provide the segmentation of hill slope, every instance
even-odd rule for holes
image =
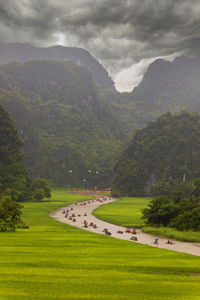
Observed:
[[[115,175],[112,186],[113,193],[127,195],[149,195],[151,192],[151,188],[163,177],[169,177],[173,180],[183,181],[184,173],[188,182],[195,178],[200,177],[200,168],[199,170],[200,159],[199,155],[200,151],[200,138],[199,134],[200,130],[200,114],[184,112],[173,116],[169,113],[162,116],[155,121],[151,122],[142,130],[136,131],[135,135],[125,151],[123,153],[115,169]]]
[[[65,62],[70,61],[78,65],[85,66],[91,73],[93,78],[96,85],[102,88],[109,88],[114,89],[114,84],[108,73],[98,61],[87,51],[81,48],[72,47],[56,46],[49,47],[45,48],[34,47],[28,44],[12,43],[4,43],[0,42],[0,64],[6,64],[10,62],[21,62],[21,63],[34,60],[52,60]]]
[[[70,62],[64,63],[53,61],[33,61],[22,64],[18,63],[12,63],[0,66],[0,101],[12,115],[15,120],[19,132],[23,140],[26,165],[32,177],[44,177],[58,185],[69,184],[90,186],[94,187],[97,183],[105,185],[109,185],[109,180],[114,158],[118,152],[123,140],[123,133],[120,129],[120,124],[111,114],[108,107],[105,103],[101,103],[90,73],[86,68],[75,65]],[[72,168],[73,172],[69,173]],[[91,173],[87,172],[91,169]]]
[[[199,100],[200,96],[200,88],[199,84],[200,80],[200,57],[189,57],[181,56],[176,58],[173,62],[166,61],[162,59],[157,60],[151,64],[145,74],[141,83],[132,91],[132,96],[137,105],[138,109],[145,112],[151,112],[155,114],[161,113],[161,114],[167,111],[176,112],[183,110],[186,110],[200,112]]]

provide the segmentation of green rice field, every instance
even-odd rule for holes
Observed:
[[[144,221],[145,220],[141,219],[142,215],[141,209],[147,207],[148,204],[150,200],[150,198],[146,197],[124,197],[118,201],[113,202],[99,207],[94,211],[94,215],[99,218],[108,222],[111,223],[127,227],[135,227],[139,228],[145,225]]]
[[[62,189],[54,191],[50,201],[39,203],[25,203],[23,211],[24,219],[30,229],[19,229],[15,232],[0,233],[0,299],[24,300],[57,299],[97,299],[101,300],[147,299],[200,299],[200,261],[199,257],[138,244],[88,232],[56,221],[48,216],[49,212],[70,203],[83,200],[84,196],[71,194]]]
[[[200,243],[200,232],[190,231],[180,231],[174,228],[160,227],[143,227],[147,225],[145,225],[144,220],[140,217],[142,217],[141,209],[147,206],[151,198],[133,197],[123,197],[118,201],[103,205],[99,207],[94,211],[94,215],[98,218],[113,224],[120,225],[126,227],[131,227],[142,228],[144,232],[162,236],[183,241],[192,242],[196,242]]]

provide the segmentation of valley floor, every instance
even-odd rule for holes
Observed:
[[[59,222],[48,216],[49,212],[71,205],[72,203],[89,200],[88,197],[69,193],[66,189],[53,190],[51,199],[37,203],[23,203],[23,219],[30,229],[19,229],[15,232],[0,233],[0,300],[7,300],[85,300],[165,300],[171,299],[184,300],[195,300],[200,299],[200,260],[198,256],[152,247],[142,244],[114,238],[104,235],[91,232]]]
[[[158,236],[150,234],[145,233],[138,229],[137,230],[137,234],[133,237],[137,237],[138,241],[134,241],[129,239],[134,235],[125,232],[126,228],[118,225],[111,224],[105,221],[100,220],[93,215],[93,210],[103,204],[108,203],[115,201],[115,199],[107,197],[99,198],[98,196],[96,200],[87,201],[73,204],[64,208],[62,208],[50,214],[54,218],[59,221],[64,223],[100,234],[104,234],[103,230],[106,228],[109,232],[113,235],[111,236],[119,239],[128,240],[134,243],[138,243],[174,251],[186,253],[194,255],[200,256],[200,243],[190,243],[178,241],[173,241],[173,244],[168,244],[166,238],[160,237],[157,245],[153,242],[159,237]],[[84,220],[89,224],[91,223],[96,224],[97,229],[92,226],[84,227]],[[64,211],[69,210],[68,217],[65,217]],[[117,233],[122,230],[123,234]],[[75,217],[70,218],[73,213]],[[88,216],[83,216],[86,214]]]

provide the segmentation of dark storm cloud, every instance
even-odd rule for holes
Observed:
[[[37,40],[48,40],[51,35],[58,29],[57,27],[56,16],[60,14],[60,8],[56,7],[48,6],[48,2],[41,1],[32,1],[20,0],[16,1],[10,0],[3,1],[0,2],[0,40],[3,41],[10,41],[12,40],[22,42],[26,41],[29,42],[37,42]],[[7,34],[2,34],[7,31]]]
[[[75,1],[53,0],[0,0],[0,40],[5,41],[11,41],[28,42],[34,44],[48,45],[58,43],[64,43],[65,45],[83,47],[90,51],[94,56],[102,62],[114,77],[119,77],[122,73],[124,78],[123,70],[127,68],[127,72],[133,72],[135,66],[138,70],[134,76],[136,76],[145,70],[145,66],[154,58],[162,56],[181,54],[180,53],[192,55],[199,54],[200,38],[200,3],[196,0],[124,0],[73,0]]]
[[[61,18],[61,25],[68,31],[78,36],[81,42],[87,45],[93,40],[103,39],[106,43],[110,39],[118,46],[117,42],[121,40],[125,42],[119,49],[119,55],[121,50],[131,50],[132,41],[140,43],[139,49],[144,48],[147,53],[147,58],[151,56],[154,51],[157,55],[158,49],[161,55],[172,53],[170,51],[177,51],[189,49],[192,50],[199,46],[199,35],[200,23],[199,2],[194,0],[190,1],[178,0],[165,0],[137,1],[106,0],[94,2],[88,7],[86,7],[78,12]],[[106,53],[104,50],[101,55],[106,59]],[[116,51],[113,52],[115,58]]]

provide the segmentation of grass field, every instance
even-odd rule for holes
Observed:
[[[121,200],[105,205],[99,207],[94,211],[94,215],[99,218],[114,224],[130,227],[137,227],[137,228],[141,227],[145,225],[144,220],[141,219],[142,215],[141,209],[147,207],[147,206],[149,202],[150,198],[140,197],[123,197]]]
[[[200,299],[200,261],[199,257],[155,248],[129,242],[102,235],[95,234],[60,223],[48,217],[48,212],[69,203],[83,199],[82,195],[71,195],[63,190],[57,190],[50,201],[42,203],[24,203],[24,220],[29,225],[29,229],[18,231],[14,233],[0,233],[0,299],[24,300],[57,299],[97,299],[101,300],[141,299],[155,300],[160,299]]]
[[[200,242],[200,232],[188,231],[180,231],[173,228],[161,227],[145,227],[144,220],[140,218],[142,217],[141,209],[147,206],[151,198],[124,197],[118,201],[105,205],[100,206],[94,211],[94,215],[99,218],[103,220],[114,224],[121,225],[125,227],[133,227],[142,228],[144,232],[153,234],[167,237],[183,241],[194,242]]]

